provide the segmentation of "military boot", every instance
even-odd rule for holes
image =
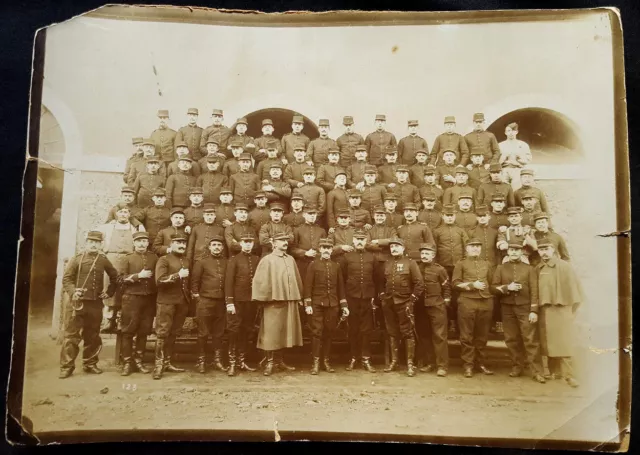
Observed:
[[[345,369],[348,371],[351,371],[355,369],[357,363],[357,359],[354,357],[352,357],[349,362]]]
[[[133,359],[135,368],[141,373],[146,374],[150,373],[151,371],[148,367],[144,365],[143,361],[145,350],[146,352],[147,337],[138,335],[136,339],[135,347],[135,351],[133,355]]]
[[[175,339],[176,339],[175,335],[170,335],[167,339],[165,343],[164,367],[163,371],[177,373],[186,371],[185,369],[179,368],[171,364],[171,358],[175,344]]]
[[[376,369],[371,365],[370,358],[368,357],[363,357],[362,360],[362,364],[365,370],[366,370],[371,373],[375,373],[376,371]]]
[[[238,358],[237,360],[239,369],[245,371],[252,372],[256,371],[256,368],[250,367],[245,361],[245,352],[239,352],[238,354]]]
[[[164,368],[165,338],[157,338],[155,348],[155,366],[152,375],[153,379],[157,380],[161,379],[163,372]]]
[[[407,339],[406,342],[407,367],[407,376],[414,377],[416,373],[416,369],[414,364],[415,348],[416,346],[415,339]]]
[[[228,376],[236,376],[236,342],[235,337],[230,337],[228,345],[228,352],[229,366],[227,372]]]
[[[222,350],[217,348],[214,352],[214,360],[213,362],[214,368],[220,371],[227,371],[229,367],[225,367],[222,362]]]
[[[312,344],[311,348],[312,352],[312,360],[311,375],[318,375],[320,366],[321,342],[320,338],[312,337]]]
[[[121,347],[122,363],[121,376],[129,376],[132,372],[134,370],[132,358],[133,344],[133,340],[131,336],[127,335],[122,337],[122,349]]]
[[[282,371],[295,371],[295,367],[285,364],[283,358],[283,354],[282,350],[278,350],[274,352],[274,363],[276,368]]]
[[[323,343],[323,367],[326,371],[330,373],[334,373],[335,369],[331,366],[330,361],[331,339],[325,339]]]
[[[390,351],[391,357],[391,361],[387,367],[382,371],[387,372],[393,371],[397,368],[398,360],[398,340],[394,337],[389,337]]]
[[[274,351],[265,351],[266,357],[266,361],[265,368],[263,373],[265,376],[269,376],[273,373],[274,365]]]
[[[196,369],[197,371],[202,374],[206,373],[206,346],[207,342],[206,338],[198,337],[197,340],[198,360],[197,358]]]

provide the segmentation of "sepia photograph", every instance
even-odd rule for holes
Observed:
[[[13,359],[12,382],[20,403],[10,414],[37,443],[157,440],[303,440],[395,441],[520,448],[573,448],[624,451],[629,435],[631,367],[629,178],[621,14],[615,9],[438,12],[385,12],[267,13],[200,8],[109,5],[39,30],[35,39],[28,152],[37,179],[23,187],[36,201],[23,209],[33,219],[32,252],[20,261],[15,311],[26,330],[14,332],[14,343],[25,345],[25,358]]]

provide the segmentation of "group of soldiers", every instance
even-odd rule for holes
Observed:
[[[158,111],[160,125],[148,139],[133,138],[134,152],[127,162],[120,202],[110,210],[105,224],[87,234],[85,250],[70,260],[62,282],[69,298],[61,360],[61,379],[72,375],[82,332],[84,372],[101,373],[97,363],[101,345],[100,331],[120,330],[122,337],[122,375],[149,371],[142,359],[155,316],[156,345],[153,379],[160,379],[164,372],[184,371],[171,363],[176,337],[188,314],[197,317],[198,372],[206,373],[209,337],[213,344],[213,367],[231,375],[256,369],[246,364],[247,341],[257,318],[260,324],[257,347],[265,352],[265,376],[276,370],[294,370],[283,362],[282,349],[302,344],[299,321],[307,316],[311,328],[312,374],[335,371],[330,362],[331,340],[340,321],[348,320],[351,359],[346,370],[353,370],[359,364],[372,373],[371,344],[375,308],[381,307],[391,356],[385,372],[397,370],[401,343],[405,345],[407,376],[415,376],[417,369],[446,377],[449,368],[448,337],[459,331],[464,377],[472,377],[475,370],[491,375],[485,350],[492,325],[499,319],[513,363],[510,377],[521,376],[528,366],[534,380],[543,384],[548,378],[564,378],[569,385],[578,386],[571,369],[571,318],[583,300],[582,289],[571,267],[565,240],[552,229],[545,195],[535,184],[529,147],[517,138],[518,124],[506,126],[507,140],[500,143],[484,127],[484,114],[474,114],[474,131],[464,136],[455,132],[455,117],[445,117],[445,131],[435,139],[432,149],[417,133],[418,121],[408,121],[409,134],[399,141],[385,129],[386,116],[375,116],[375,131],[364,138],[353,131],[354,118],[344,116],[345,133],[336,140],[329,138],[329,121],[318,121],[319,137],[311,140],[303,133],[304,117],[293,115],[291,132],[276,140],[271,119],[262,120],[263,137],[247,137],[247,119],[238,118],[233,130],[223,125],[223,112],[214,108],[212,125],[204,129],[197,126],[198,109],[188,109],[189,124],[175,131],[168,127],[169,111]],[[226,331],[229,351],[223,356],[222,339]]]

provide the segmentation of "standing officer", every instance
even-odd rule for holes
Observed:
[[[284,178],[290,185],[294,189],[302,187],[304,184],[304,180],[303,176],[305,169],[309,166],[306,160],[306,147],[299,145],[294,147],[293,151],[294,161],[289,161],[285,169]]]
[[[210,139],[214,139],[218,144],[220,150],[227,156],[230,156],[227,152],[227,142],[229,137],[232,133],[231,129],[222,124],[224,118],[222,109],[213,109],[212,116],[212,125],[205,128],[201,136],[200,145],[200,151],[203,156],[207,153],[207,143]]]
[[[209,243],[214,236],[224,237],[225,233],[225,229],[215,223],[216,220],[215,205],[210,203],[206,203],[203,209],[203,222],[193,227],[189,236],[186,255],[190,265],[193,266],[195,262],[207,256]]]
[[[330,149],[339,150],[336,141],[328,137],[330,128],[329,120],[325,119],[320,119],[318,125],[320,136],[309,143],[307,150],[307,161],[312,162],[315,167],[318,168],[323,164],[328,163],[328,153]]]
[[[453,273],[452,285],[460,291],[458,299],[458,324],[460,332],[461,357],[463,361],[464,377],[469,378],[473,377],[473,369],[476,364],[484,375],[493,375],[492,371],[485,366],[486,359],[485,350],[492,321],[493,301],[489,288],[492,278],[491,266],[488,262],[479,258],[482,242],[477,239],[469,239],[466,243],[466,250],[467,256],[456,264]]]
[[[152,132],[150,138],[155,143],[156,150],[164,164],[165,170],[171,162],[176,159],[175,148],[175,140],[177,133],[176,131],[168,127],[169,117],[169,110],[158,110],[159,128]]]
[[[260,137],[255,139],[255,143],[256,149],[254,155],[255,162],[260,162],[267,157],[267,151],[270,147],[274,147],[277,152],[277,157],[282,160],[283,156],[283,151],[282,144],[277,139],[273,137],[274,127],[272,119],[264,119],[262,122],[262,131],[263,135]]]
[[[225,297],[224,293],[225,283],[225,276],[227,268],[227,261],[223,254],[224,246],[223,236],[213,236],[209,242],[209,254],[195,263],[191,284],[191,295],[197,303],[196,314],[198,325],[198,352],[197,371],[204,374],[206,370],[206,347],[209,336],[211,336],[214,349],[214,368],[225,372],[227,368],[223,366],[221,357],[222,349],[222,338],[225,326]]]
[[[254,138],[246,134],[248,123],[247,118],[243,117],[238,119],[235,124],[235,128],[236,132],[229,137],[228,141],[230,144],[234,142],[238,142],[242,145],[240,146],[253,157],[254,153],[256,149]],[[227,150],[231,150],[229,146],[227,146]]]
[[[166,201],[166,194],[164,188],[157,188],[154,192],[151,198],[153,202],[152,206],[147,207],[141,212],[140,219],[144,226],[146,231],[149,235],[150,241],[154,241],[159,231],[171,225],[170,216],[171,211]]]
[[[444,125],[445,131],[436,137],[430,156],[430,164],[439,165],[442,160],[442,154],[448,150],[455,152],[455,163],[457,164],[466,165],[469,158],[469,150],[464,137],[455,131],[456,125],[456,120],[454,116],[446,116],[444,120]]]
[[[355,161],[354,157],[358,146],[364,146],[364,138],[360,135],[354,132],[354,121],[352,116],[343,116],[343,124],[345,128],[344,133],[336,141],[340,151],[340,164],[345,170]]]
[[[384,291],[380,293],[386,328],[390,338],[391,362],[383,371],[388,372],[395,370],[397,366],[399,345],[398,338],[402,337],[405,342],[407,361],[407,375],[411,377],[415,376],[414,358],[415,354],[415,328],[413,316],[413,306],[423,291],[424,285],[422,276],[416,262],[404,255],[404,245],[402,239],[391,239],[390,244],[391,258],[384,264]]]
[[[290,164],[296,161],[294,157],[294,151],[299,147],[306,151],[309,145],[310,141],[309,137],[302,133],[304,125],[304,118],[300,115],[294,115],[292,119],[292,132],[285,134],[282,138],[282,146],[284,157],[287,161]]]
[[[102,347],[102,341],[99,333],[102,320],[103,304],[102,300],[113,296],[115,292],[118,274],[114,267],[104,254],[100,250],[100,245],[103,240],[103,234],[98,231],[91,231],[87,234],[84,252],[76,255],[69,261],[63,276],[63,287],[69,298],[65,311],[64,335],[60,358],[60,372],[59,377],[62,379],[70,377],[75,368],[75,360],[79,352],[80,341],[84,341],[83,354],[83,371],[94,374],[99,374],[103,371],[97,366],[99,353]],[[105,272],[109,278],[109,285],[106,291],[103,291]]]
[[[323,366],[326,371],[331,373],[335,372],[330,363],[330,352],[333,333],[337,327],[338,319],[338,304],[342,310],[342,316],[346,318],[349,314],[344,286],[344,282],[340,265],[331,259],[333,243],[330,239],[324,239],[319,242],[320,257],[314,260],[307,269],[304,281],[304,288],[303,295],[306,313],[311,316],[312,346],[313,363],[311,371],[312,376],[319,373],[321,351],[323,358]]]
[[[400,163],[410,167],[416,163],[416,155],[419,150],[425,151],[429,149],[426,140],[417,134],[418,120],[408,120],[408,128],[409,134],[400,140],[398,144],[398,149],[399,161]]]
[[[136,196],[137,204],[139,208],[143,209],[152,205],[153,205],[152,196],[155,190],[159,188],[164,190],[165,182],[165,177],[159,173],[160,162],[156,157],[151,157],[146,159],[147,165],[147,171],[139,175],[133,184],[133,190]]]
[[[226,326],[228,333],[228,349],[229,363],[228,376],[235,376],[237,371],[255,371],[255,369],[246,364],[245,357],[249,336],[253,330],[256,314],[256,302],[252,302],[252,280],[260,257],[253,253],[255,238],[252,234],[243,234],[240,239],[241,252],[228,260],[225,280]]]
[[[373,210],[374,225],[369,232],[371,241],[365,246],[369,251],[373,252],[376,263],[374,269],[376,272],[375,281],[379,284],[383,282],[384,278],[384,263],[391,258],[389,248],[389,244],[392,239],[397,238],[397,232],[396,228],[387,224],[387,214],[383,206],[376,206]]]
[[[374,121],[375,127],[375,131],[367,135],[365,142],[370,164],[378,166],[384,163],[384,153],[388,146],[397,149],[397,141],[395,136],[391,133],[385,130],[386,122],[386,115],[382,114],[377,114]]]
[[[364,184],[361,190],[362,192],[362,208],[372,213],[375,207],[382,204],[387,193],[385,186],[376,182],[377,174],[377,168],[372,165],[366,165],[364,172]]]
[[[485,168],[488,168],[491,163],[498,163],[500,156],[500,149],[496,138],[494,134],[485,130],[485,118],[483,113],[475,113],[473,116],[474,128],[473,132],[467,134],[464,139],[469,150],[481,150],[484,157]]]
[[[140,137],[133,137],[132,140],[133,148],[133,152],[131,156],[126,160],[125,170],[123,174],[123,180],[126,185],[131,168],[134,163],[141,162],[145,160],[143,146],[144,139]]]
[[[305,223],[293,229],[293,240],[291,254],[294,257],[301,276],[306,276],[306,270],[309,264],[317,257],[319,250],[319,244],[320,240],[327,237],[326,231],[321,227],[316,224],[318,211],[315,207],[305,207],[303,213]]]
[[[160,230],[156,236],[152,248],[153,252],[160,256],[170,253],[172,249],[172,236],[176,234],[180,234],[186,238],[184,223],[185,223],[185,216],[183,210],[180,208],[173,208],[170,212],[170,221],[171,225]]]
[[[249,153],[242,153],[239,158],[240,171],[230,176],[229,180],[234,199],[238,203],[243,203],[248,206],[252,206],[255,193],[260,190],[260,178],[251,170],[251,157]]]
[[[153,371],[153,379],[161,379],[163,372],[182,372],[185,370],[171,365],[171,358],[177,333],[183,326],[190,302],[189,293],[189,268],[185,253],[187,242],[186,236],[182,233],[178,233],[171,236],[170,252],[159,259],[156,265],[155,278],[158,289],[156,311],[156,326],[155,367]]]
[[[235,221],[224,229],[224,235],[230,256],[233,256],[239,253],[241,249],[240,241],[242,236],[250,235],[256,233],[256,229],[250,222],[248,219],[248,207],[244,204],[236,204],[234,213]],[[254,250],[257,254],[259,248],[254,246]]]
[[[191,158],[185,156],[178,159],[179,172],[175,174],[170,175],[167,179],[165,187],[168,200],[171,206],[185,208],[190,205],[189,196],[189,192],[191,188],[195,187],[196,183],[196,177],[191,174],[190,170],[193,164]]]
[[[177,132],[175,140],[175,144],[182,142],[186,144],[193,160],[198,161],[203,155],[200,149],[200,145],[203,132],[203,128],[199,127],[197,123],[199,113],[197,108],[189,108],[187,111],[188,124],[180,128]]]
[[[502,168],[500,164],[496,163],[492,163],[489,168],[490,174],[490,182],[482,184],[480,186],[477,193],[477,205],[490,205],[494,193],[499,193],[505,196],[508,207],[515,206],[515,201],[514,194],[511,185],[503,181]]]
[[[373,302],[376,295],[376,261],[373,253],[366,250],[368,234],[357,230],[353,237],[354,251],[344,254],[339,260],[345,284],[346,296],[349,309],[349,342],[351,350],[351,360],[346,368],[348,372],[354,369],[358,358],[361,357],[363,368],[372,373],[376,371],[371,364],[371,334],[373,330]]]
[[[228,177],[221,172],[222,164],[222,159],[216,155],[204,158],[206,165],[206,172],[204,172],[196,179],[196,186],[202,188],[204,200],[205,203],[218,203],[221,189],[229,185]]]
[[[123,288],[122,305],[122,357],[123,361],[122,376],[127,376],[136,371],[146,374],[151,371],[143,364],[143,358],[146,348],[147,336],[151,333],[155,311],[155,304],[157,291],[155,280],[153,276],[158,258],[154,253],[148,251],[149,243],[149,234],[145,232],[137,232],[133,234],[134,252],[128,255],[120,277]],[[133,347],[133,339],[135,335],[135,351]]]
[[[529,319],[530,312],[537,313],[538,305],[538,278],[536,268],[521,261],[522,247],[519,243],[510,243],[508,249],[508,262],[498,265],[493,276],[491,291],[497,295],[501,305],[503,326],[505,341],[511,355],[512,367],[509,377],[518,377],[522,375],[526,361],[530,368],[534,380],[540,383],[546,382],[542,374],[542,366],[539,341],[535,324],[531,323]]]
[[[307,167],[303,172],[304,185],[295,189],[293,194],[299,194],[303,197],[304,205],[307,206],[314,206],[317,208],[319,215],[319,219],[323,220],[326,206],[326,196],[324,191],[320,186],[315,183],[315,169],[312,167]]]
[[[404,249],[409,257],[416,260],[420,257],[419,244],[426,243],[434,244],[434,239],[431,230],[425,223],[421,223],[417,221],[418,213],[418,207],[412,203],[410,204],[405,204],[404,212],[405,222],[397,228],[398,237],[403,240]]]
[[[294,238],[292,228],[283,222],[284,205],[280,203],[273,203],[270,207],[270,214],[271,220],[260,228],[259,235],[259,241],[262,248],[262,258],[273,251],[273,239],[281,234],[287,235],[289,244]]]

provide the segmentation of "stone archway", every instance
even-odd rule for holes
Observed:
[[[506,139],[505,130],[507,125],[514,122],[518,124],[519,129],[518,138],[528,143],[531,148],[534,163],[538,165],[559,164],[578,164],[584,159],[584,149],[577,125],[565,115],[552,109],[537,107],[526,107],[508,112],[496,119],[486,129],[494,134],[499,142]]]
[[[284,134],[291,132],[292,117],[295,115],[302,115],[304,122],[303,132],[312,140],[320,136],[317,125],[307,117],[292,110],[281,108],[264,108],[244,115],[247,119],[248,125],[247,134],[255,138],[262,136],[262,121],[267,118],[272,120],[274,125],[274,137],[281,139]]]

